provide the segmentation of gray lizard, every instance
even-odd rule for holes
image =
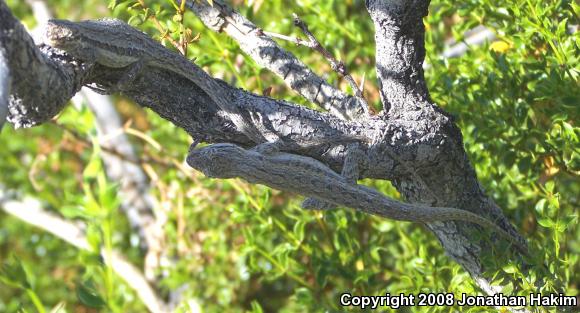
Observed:
[[[273,151],[269,149],[255,149],[247,150],[233,144],[221,143],[197,149],[191,149],[187,157],[187,163],[194,168],[204,173],[207,177],[222,178],[242,178],[251,183],[262,184],[270,187],[303,195],[331,205],[353,208],[371,214],[396,220],[426,223],[453,220],[474,223],[494,231],[512,243],[523,253],[528,253],[525,244],[519,242],[496,224],[487,219],[468,211],[454,208],[438,207],[431,207],[400,202],[389,198],[371,188],[353,183],[352,178],[347,178],[338,174],[324,164],[312,158],[299,155]],[[260,153],[267,150],[269,154]]]
[[[263,142],[263,136],[248,122],[242,117],[234,99],[228,96],[232,94],[199,67],[189,61],[179,54],[166,48],[144,33],[117,19],[106,18],[105,19],[76,22],[53,19],[48,22],[45,37],[47,42],[50,46],[61,49],[84,62],[95,63],[112,68],[129,68],[125,75],[118,83],[121,88],[137,77],[141,70],[147,67],[154,67],[167,70],[189,80],[205,91],[216,104],[227,113],[232,122],[243,132],[256,142]]]
[[[362,151],[359,147],[359,142],[353,142],[347,146],[346,154],[341,173],[341,176],[348,182],[356,186],[359,176],[359,166],[362,161]],[[322,210],[327,210],[331,209],[336,208],[335,204],[312,197],[309,197],[303,201],[301,207],[305,209]]]
[[[122,90],[134,80],[142,70],[151,67],[163,69],[187,79],[205,91],[216,104],[225,112],[235,125],[241,131],[257,144],[265,142],[280,142],[284,141],[271,131],[260,129],[252,122],[251,117],[243,117],[230,90],[214,79],[199,67],[186,59],[181,55],[166,48],[146,34],[117,19],[105,19],[76,22],[54,19],[49,21],[45,35],[46,43],[53,47],[58,48],[81,60],[90,64],[99,64],[106,67],[115,68],[129,68],[118,83],[118,88]],[[315,136],[317,138],[305,138],[294,141],[297,145],[304,148],[322,144],[338,142],[366,141],[366,136],[337,132],[336,134]],[[286,146],[290,143],[285,142],[281,144]]]

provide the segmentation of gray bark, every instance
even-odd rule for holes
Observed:
[[[10,102],[8,106],[8,121],[17,128],[34,126],[47,121],[61,111],[73,95],[81,88],[82,80],[80,68],[80,64],[76,63],[68,56],[46,47],[37,48],[25,29],[13,16],[3,0],[0,4],[0,45],[8,57],[9,67],[11,71]]]
[[[391,180],[407,202],[431,206],[452,207],[470,211],[494,221],[518,240],[525,242],[494,202],[484,192],[463,148],[462,134],[451,117],[431,101],[423,75],[422,63],[425,55],[422,18],[427,14],[428,1],[377,1],[367,1],[367,7],[376,29],[376,65],[384,111],[379,115],[356,119],[348,114],[347,105],[337,105],[336,99],[349,98],[333,88],[321,98],[318,89],[324,83],[289,53],[281,50],[267,37],[251,43],[256,48],[244,47],[244,32],[230,33],[221,14],[207,14],[207,8],[192,7],[207,25],[216,30],[224,30],[241,43],[241,48],[263,66],[280,75],[305,98],[325,108],[335,108],[326,113],[310,110],[295,104],[253,94],[221,82],[227,94],[209,96],[189,80],[158,67],[151,67],[120,92],[139,104],[151,109],[196,139],[211,143],[228,142],[250,147],[257,144],[236,127],[211,99],[216,96],[231,98],[247,120],[251,120],[266,137],[273,132],[290,144],[285,151],[316,158],[339,173],[345,157],[344,145],[331,144],[305,148],[293,143],[305,138],[330,138],[340,134],[356,134],[375,139],[375,144],[363,151],[366,156],[360,167],[360,177]],[[106,90],[116,90],[116,83],[127,69],[108,68],[100,65],[84,66],[48,47],[35,47],[1,0],[0,1],[0,38],[2,47],[8,47],[14,78],[9,120],[15,127],[27,127],[39,124],[53,117],[81,85],[95,84]],[[481,261],[508,245],[502,241],[484,241],[490,234],[480,235],[483,230],[468,223],[456,222],[438,222],[427,224],[450,256],[465,268],[487,294],[495,293],[485,272],[494,270],[493,266]],[[37,90],[33,94],[24,90]],[[511,257],[502,253],[501,258]]]
[[[462,208],[487,216],[523,242],[524,240],[513,227],[498,207],[484,192],[468,159],[464,149],[461,132],[454,123],[452,117],[437,107],[430,99],[423,74],[422,66],[425,54],[423,17],[428,13],[428,1],[378,1],[367,1],[367,7],[375,26],[377,73],[384,109],[382,113],[385,119],[405,120],[413,138],[398,144],[410,150],[411,158],[404,160],[415,169],[401,175],[392,181],[408,202]],[[487,293],[494,293],[488,282],[481,278],[485,270],[480,261],[481,254],[488,253],[487,248],[472,241],[471,226],[463,223],[444,222],[427,224],[427,226],[438,238],[448,254],[464,267],[473,277],[479,278],[478,283]]]
[[[255,36],[256,33],[262,33],[261,29],[243,16],[227,7],[219,1],[215,1],[211,6],[205,1],[188,1],[187,5],[204,23],[208,28],[219,32],[223,31],[238,43],[241,50],[250,56],[261,66],[268,69],[279,76],[294,90],[308,100],[327,110],[343,119],[355,119],[363,116],[365,103],[358,98],[347,95],[334,87],[317,75],[302,62],[293,55],[279,46],[273,39],[267,36]]]

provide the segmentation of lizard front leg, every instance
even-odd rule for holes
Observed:
[[[341,174],[350,184],[356,185],[359,177],[359,166],[362,161],[363,155],[358,143],[352,143],[347,146],[345,158],[342,169]],[[301,205],[302,209],[317,210],[327,210],[337,208],[334,204],[315,198],[311,197],[304,200]]]
[[[110,87],[103,87],[98,85],[88,86],[87,87],[99,94],[105,95],[109,95],[115,93],[128,89],[139,75],[145,68],[145,64],[142,60],[138,60],[124,67],[127,69],[121,75],[121,76],[114,86]],[[95,63],[90,66],[93,66],[101,63]],[[105,64],[101,66],[106,66]]]
[[[266,142],[256,145],[252,150],[265,155],[271,155],[275,153],[280,152],[283,145],[283,143],[279,140],[275,140],[277,141],[270,142]]]
[[[359,147],[358,143],[348,144],[344,163],[341,174],[350,184],[356,184],[359,176],[359,167],[362,157],[362,152]],[[336,208],[336,205],[329,202],[310,197],[304,200],[301,205],[302,209],[315,210],[328,210]],[[279,140],[272,142],[266,142],[255,146],[252,150],[264,155],[272,155],[280,151],[284,144]],[[330,167],[328,170],[331,171]]]
[[[145,68],[145,62],[140,59],[127,66],[127,70],[123,74],[116,84],[115,91],[121,91],[125,89],[132,84],[132,83]]]

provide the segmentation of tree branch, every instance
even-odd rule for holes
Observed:
[[[126,135],[122,130],[121,120],[109,98],[84,89],[80,92],[82,92],[88,106],[95,116],[95,121],[99,135],[99,144],[103,147],[108,148],[102,151],[103,160],[107,174],[111,180],[119,182],[122,202],[121,207],[133,229],[136,229],[140,239],[140,243],[145,252],[144,267],[146,278],[151,282],[155,282],[155,271],[160,267],[160,257],[163,252],[163,231],[160,221],[165,219],[158,219],[153,209],[154,204],[147,177],[141,168],[135,162],[137,158],[134,150]],[[106,152],[111,149],[123,157]]]
[[[37,125],[48,120],[62,110],[68,101],[81,87],[83,77],[79,75],[79,65],[70,58],[47,47],[37,48],[24,28],[13,16],[4,1],[0,1],[0,45],[8,57],[11,77],[10,82],[10,99],[8,120],[17,128]],[[52,92],[57,89],[60,92]]]
[[[150,108],[179,127],[183,128],[196,139],[212,143],[221,142],[235,143],[244,147],[254,146],[257,142],[240,131],[214,101],[220,97],[230,100],[243,117],[264,135],[275,134],[285,143],[285,151],[312,157],[325,163],[339,173],[344,160],[346,143],[334,142],[306,148],[300,142],[317,139],[323,143],[325,138],[335,138],[345,134],[362,136],[373,140],[373,144],[362,146],[365,158],[360,166],[362,178],[390,179],[408,203],[431,206],[457,208],[470,211],[491,220],[519,241],[523,240],[499,209],[484,193],[463,148],[462,135],[451,117],[429,102],[421,67],[423,56],[421,17],[427,12],[425,2],[416,8],[405,5],[403,11],[398,7],[389,7],[393,2],[367,1],[369,10],[377,28],[377,68],[392,63],[395,75],[379,71],[384,101],[392,108],[382,116],[366,118],[360,121],[345,121],[328,114],[306,109],[297,105],[260,96],[238,89],[218,80],[219,92],[200,88],[188,77],[177,75],[168,67],[150,66],[131,82],[119,90],[118,81],[127,72],[128,68],[112,68],[97,64],[89,67],[79,66],[80,75],[67,77],[71,80],[87,84],[95,84],[105,91],[120,91],[141,105]],[[427,223],[449,255],[461,264],[476,280],[484,290],[491,292],[491,278],[483,274],[495,265],[483,264],[481,256],[488,256],[493,249],[488,242],[482,242],[470,224],[458,222]],[[246,37],[238,31],[238,35],[252,43],[263,36]],[[40,58],[61,57],[50,52]],[[31,105],[19,99],[18,106]],[[402,30],[408,26],[415,30]]]
[[[8,56],[7,51],[0,45],[0,132],[2,129],[4,124],[5,124],[8,113],[8,107],[10,92],[11,79]]]
[[[422,65],[425,54],[423,17],[427,15],[429,0],[396,1],[366,0],[366,6],[375,26],[376,68],[384,114],[399,115],[409,111],[415,111],[429,105],[429,94],[424,79]]]
[[[296,91],[306,99],[329,111],[337,117],[348,120],[364,117],[367,104],[359,98],[347,95],[329,84],[310,70],[306,65],[289,52],[283,49],[278,45],[258,27],[241,15],[230,8],[220,0],[214,0],[212,6],[204,1],[189,0],[187,5],[204,23],[209,28],[218,32],[224,32],[237,42],[242,50],[256,61],[259,65],[268,69],[284,80],[292,89]]]

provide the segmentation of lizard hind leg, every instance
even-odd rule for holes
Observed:
[[[276,141],[272,142],[265,142],[257,145],[253,148],[251,149],[261,154],[268,155],[270,155],[279,152],[281,149],[282,143],[279,141]]]
[[[357,143],[352,144],[348,145],[342,170],[341,175],[346,179],[348,183],[352,184],[356,184],[359,176],[359,166],[362,157],[361,152]],[[321,200],[314,198],[307,198],[302,202],[301,206],[303,209],[316,210],[327,210],[337,208],[334,204]]]

